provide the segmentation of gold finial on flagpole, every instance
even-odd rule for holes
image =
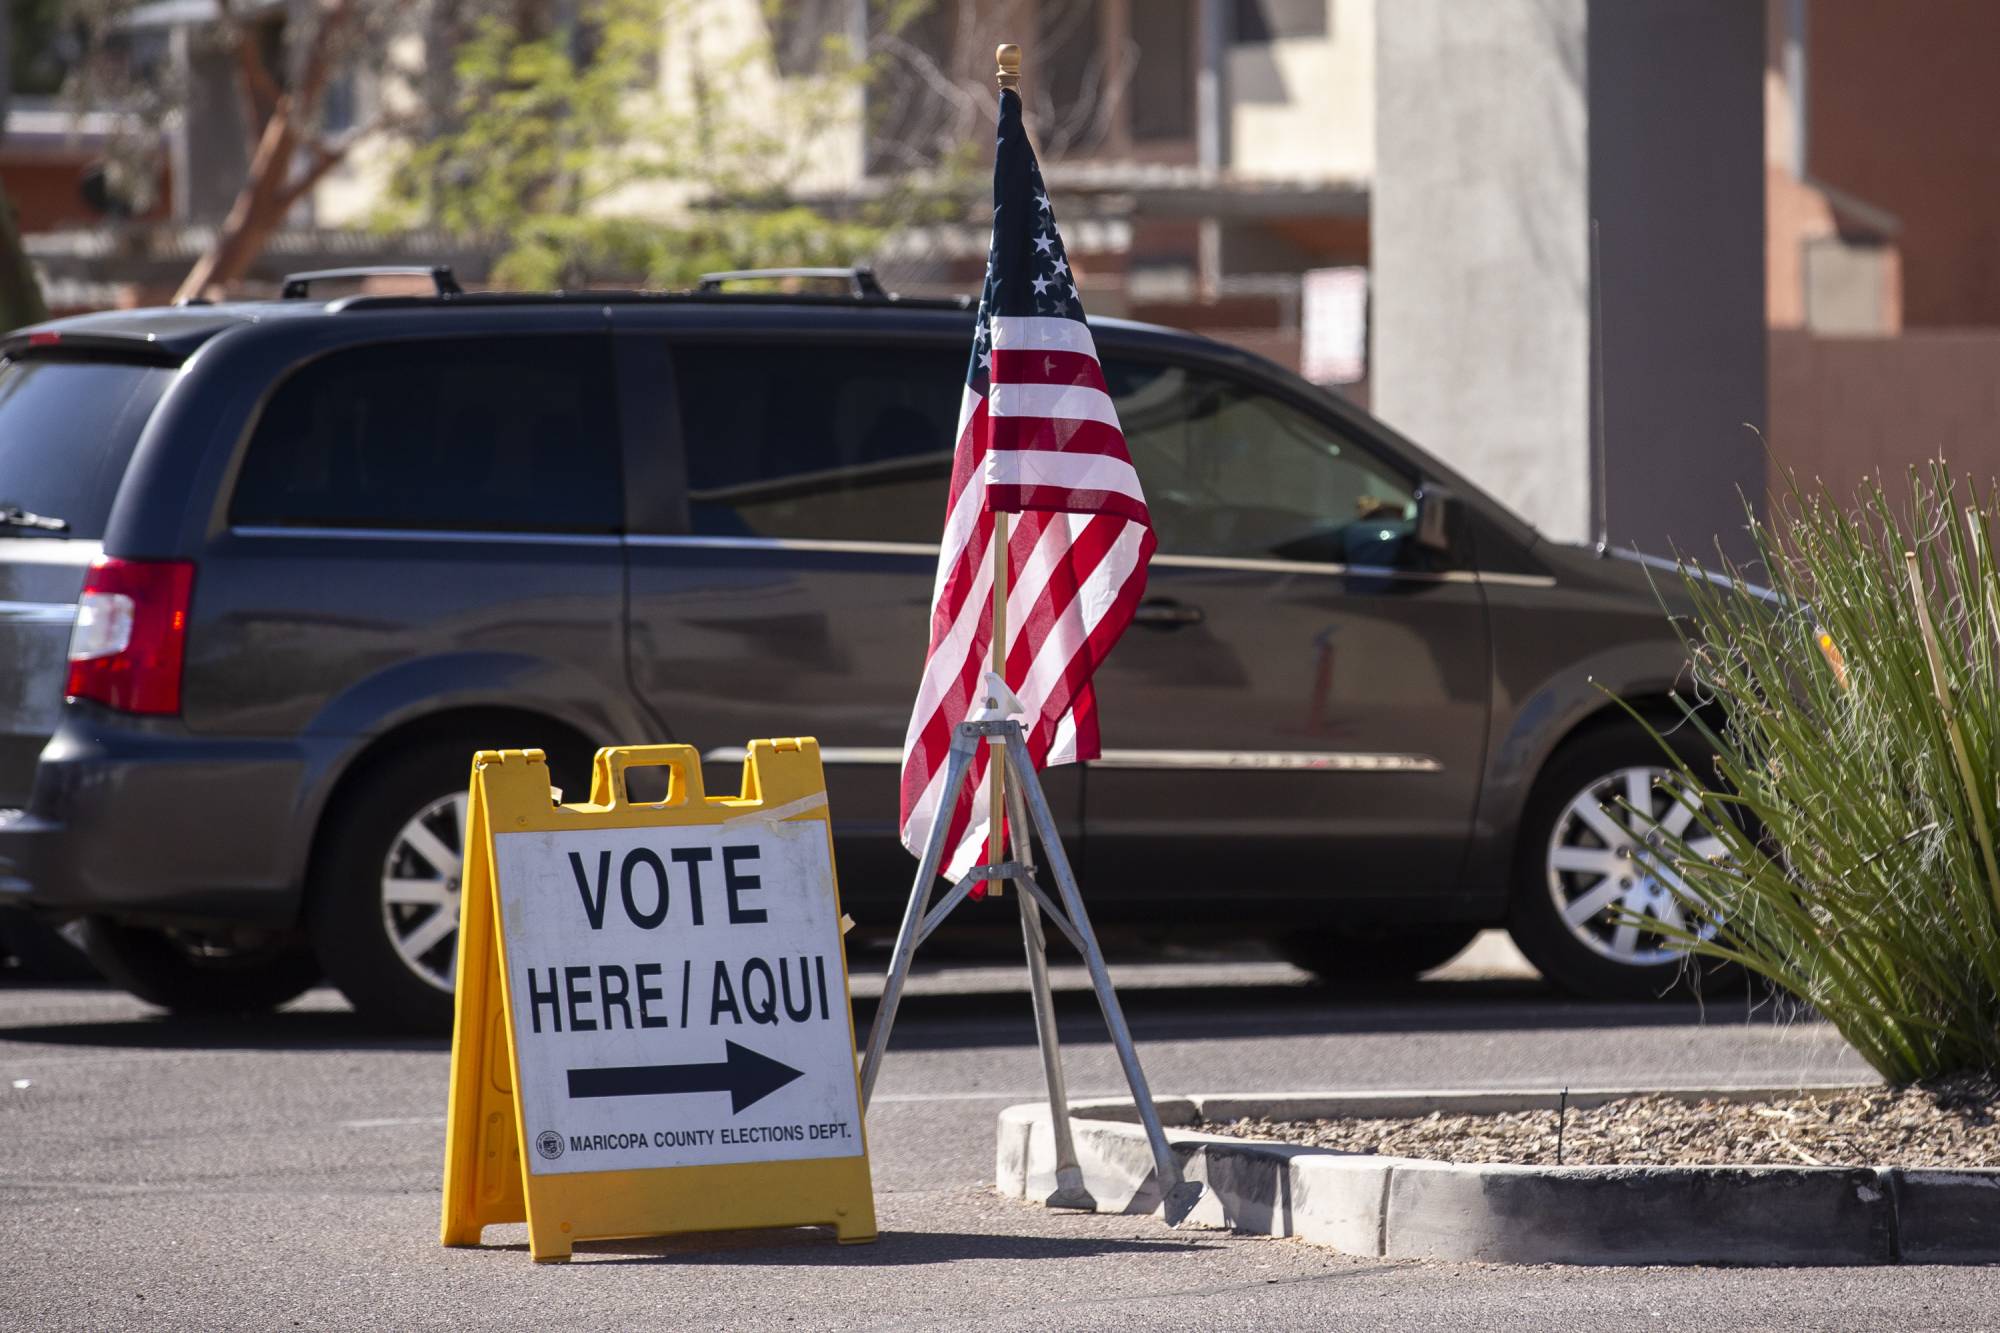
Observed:
[[[1020,81],[1021,48],[1015,43],[1002,43],[996,48],[996,80],[999,90],[1018,89]]]

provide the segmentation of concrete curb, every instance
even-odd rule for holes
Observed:
[[[2000,1262],[2000,1170],[1806,1167],[1540,1167],[1471,1165],[1360,1155],[1210,1134],[1186,1127],[1250,1117],[1282,1119],[1503,1111],[1551,1106],[1555,1095],[1538,1092],[1294,1093],[1163,1098],[1156,1104],[1182,1170],[1210,1187],[1189,1222],[1254,1234],[1296,1237],[1359,1256],[1515,1263],[1801,1265]],[[1071,1125],[1083,1173],[1101,1213],[1144,1214],[1157,1210],[1161,1198],[1146,1140],[1129,1100],[1075,1102]],[[1054,1189],[1053,1143],[1046,1104],[1011,1106],[999,1116],[995,1182],[1003,1195],[1040,1200]],[[1643,1090],[1686,1098],[1748,1100],[1802,1091],[1795,1087]],[[1589,1107],[1642,1090],[1572,1090],[1570,1104]]]

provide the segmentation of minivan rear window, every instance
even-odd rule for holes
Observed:
[[[47,535],[101,541],[112,502],[140,434],[178,368],[105,360],[33,356],[0,362],[0,504],[66,522],[67,528]],[[19,526],[0,527],[0,537],[26,536],[44,530]]]
[[[616,532],[622,525],[622,489],[607,336],[573,336],[419,339],[361,346],[332,352],[301,367],[276,388],[254,431],[232,499],[230,518],[237,525],[522,532]]]

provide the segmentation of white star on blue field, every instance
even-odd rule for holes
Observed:
[[[1022,123],[1019,97],[1011,92],[1003,94],[996,150],[995,198],[993,232],[977,319],[973,354],[968,371],[968,385],[983,397],[989,389],[991,317],[1036,316],[1084,320],[1084,312],[1041,173]]]
[[[1034,248],[1032,258],[1039,271],[1031,281],[1037,314],[1083,319],[1084,313],[1073,281],[1067,281],[1070,271],[1061,237],[1056,227],[1052,209],[1037,166],[1032,169],[1036,206],[1041,216],[1041,227],[1032,237]]]

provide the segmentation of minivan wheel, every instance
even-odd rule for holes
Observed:
[[[1536,786],[1519,829],[1508,927],[1516,943],[1548,980],[1575,994],[1604,999],[1651,998],[1713,985],[1732,975],[1711,961],[1694,957],[1649,925],[1685,926],[1687,913],[1677,892],[1686,886],[1659,851],[1662,833],[1685,837],[1693,812],[1675,798],[1673,783],[1678,780],[1656,741],[1635,725],[1623,724],[1595,731],[1566,744],[1549,762]],[[1677,752],[1698,775],[1708,767],[1713,755],[1697,734],[1683,727],[1670,740]],[[1707,857],[1722,853],[1720,840],[1706,836],[1689,839],[1688,850]]]
[[[309,919],[312,941],[327,975],[366,1020],[398,1030],[439,1035],[451,1031],[471,744],[445,744],[418,748],[372,773],[328,819],[310,875]]]
[[[1425,929],[1323,929],[1298,932],[1275,942],[1280,956],[1331,986],[1410,980],[1451,960],[1471,943],[1478,928],[1443,926]]]
[[[320,832],[308,878],[308,924],[313,945],[327,976],[367,1021],[397,1031],[438,1035],[452,1032],[459,919],[471,759],[481,742],[446,740],[414,745],[368,772],[331,810]],[[536,738],[508,738],[506,744],[545,750],[555,782],[570,773],[589,774],[588,755],[574,746],[535,745]]]
[[[86,956],[104,977],[142,1000],[175,1013],[205,1015],[258,1013],[272,1010],[299,996],[319,980],[319,970],[311,951],[292,933],[255,935],[133,926],[98,917],[85,920],[77,933]]]

